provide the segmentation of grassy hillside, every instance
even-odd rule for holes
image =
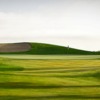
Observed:
[[[33,54],[91,54],[92,52],[81,50],[76,49],[72,48],[68,48],[63,46],[53,45],[49,44],[37,43],[31,43],[32,49],[26,53]]]
[[[3,53],[8,54],[10,53],[11,54],[37,54],[41,55],[52,54],[75,54],[75,55],[79,54],[84,55],[84,54],[89,55],[90,54],[94,54],[94,52],[86,51],[72,48],[68,48],[63,46],[54,45],[41,43],[29,43],[31,47],[29,50],[24,52],[25,51],[21,52],[23,51],[11,52],[7,51],[9,52],[0,52],[1,54],[5,54]],[[17,44],[18,46],[18,43]],[[22,48],[23,50],[23,47]],[[20,49],[21,51],[21,48]]]

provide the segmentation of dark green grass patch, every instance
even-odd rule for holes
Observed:
[[[58,95],[44,96],[12,96],[8,95],[10,96],[1,96],[0,98],[2,98],[2,100],[100,100],[100,96],[96,96],[95,98],[95,96],[91,96],[79,95]]]
[[[90,76],[97,78],[98,79],[100,79],[100,71],[94,73]]]
[[[23,67],[13,66],[2,64],[0,64],[0,71],[21,71],[25,69]]]

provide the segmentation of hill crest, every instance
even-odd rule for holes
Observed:
[[[22,43],[6,43],[0,44],[0,54],[29,54],[44,55],[55,54],[59,55],[63,55],[67,54],[68,56],[68,54],[77,55],[77,54],[79,55],[83,54],[82,55],[94,54],[94,52],[82,50],[77,49],[73,48],[66,47],[57,45],[42,43],[29,43],[26,42]]]

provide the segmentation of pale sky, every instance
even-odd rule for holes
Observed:
[[[87,50],[100,50],[100,0],[0,0],[0,42],[4,43],[11,42],[38,42],[54,44],[73,47],[76,48]]]

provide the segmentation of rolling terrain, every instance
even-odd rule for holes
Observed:
[[[90,54],[94,54],[94,52],[85,51],[72,48],[68,48],[66,47],[53,45],[37,43],[17,43],[12,44],[1,44],[0,47],[1,52],[0,57],[0,100],[100,100],[100,55],[92,55]]]
[[[55,45],[40,43],[9,43],[7,44],[0,44],[0,54],[29,54],[44,55],[50,55],[50,54],[54,55],[52,54],[57,55],[63,55],[67,54],[78,55],[89,55],[98,54],[95,52],[88,51],[76,49],[62,46]]]

